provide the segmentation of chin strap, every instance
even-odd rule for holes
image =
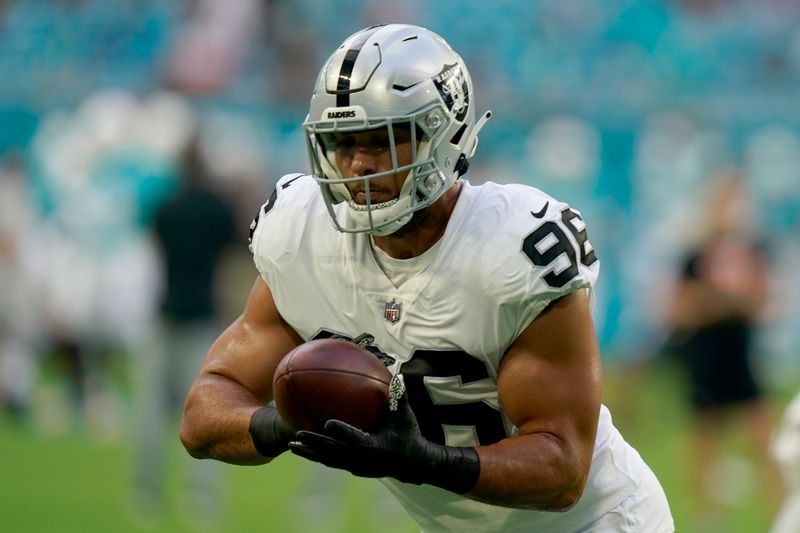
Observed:
[[[476,122],[465,141],[464,146],[467,147],[464,153],[461,154],[454,168],[454,172],[456,172],[459,177],[464,175],[467,171],[469,167],[469,159],[475,154],[478,143],[478,134],[483,127],[492,115],[492,111],[487,110]]]

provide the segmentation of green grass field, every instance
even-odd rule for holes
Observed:
[[[135,517],[128,499],[133,458],[124,430],[114,438],[98,438],[89,432],[73,429],[46,436],[31,423],[19,425],[4,417],[0,423],[0,473],[0,529],[10,533],[47,532],[127,532],[146,531],[175,532],[192,531],[182,506],[182,480],[187,459],[176,437],[170,443],[169,491],[162,519]],[[206,530],[230,532],[413,532],[419,530],[387,497],[384,488],[378,483],[328,471],[287,454],[266,467],[238,467],[223,465],[223,514],[217,526]],[[679,532],[715,533],[749,533],[766,531],[770,520],[758,496],[761,492],[744,471],[729,481],[741,485],[739,500],[712,517],[701,519],[694,515],[688,480],[687,449],[689,441],[686,412],[681,395],[679,377],[671,366],[661,363],[632,384],[609,368],[606,372],[606,400],[625,438],[636,447],[658,475],[668,494]],[[330,486],[329,500],[310,500],[306,495],[313,484]],[[746,453],[734,434],[729,453]],[[776,400],[776,410],[781,406],[781,400]]]

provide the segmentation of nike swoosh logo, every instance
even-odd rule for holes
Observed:
[[[530,211],[532,212],[531,213],[535,218],[540,219],[543,217],[547,210],[549,205],[549,201],[547,201],[541,209],[537,212]]]

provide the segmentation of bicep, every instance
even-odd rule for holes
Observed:
[[[259,276],[252,286],[244,311],[219,337],[211,347],[201,369],[201,374],[221,376],[238,383],[247,389],[262,402],[268,401],[272,394],[272,378],[279,362],[285,354],[302,342],[302,338],[283,320],[278,311],[269,288]]]
[[[601,392],[599,354],[586,291],[579,291],[558,299],[528,326],[507,352],[500,367],[497,384],[500,402],[506,414],[519,430],[519,436],[508,438],[478,449],[481,462],[481,476],[471,496],[490,503],[526,508],[549,510],[563,510],[574,504],[582,493],[589,474],[597,428]]]
[[[588,291],[580,290],[556,301],[527,327],[505,355],[498,376],[498,394],[504,410],[512,421],[519,429],[520,435],[548,434],[585,459],[588,467],[593,449],[601,398],[601,376],[599,350],[589,304]]]

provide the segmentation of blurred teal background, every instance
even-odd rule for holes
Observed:
[[[439,32],[465,59],[474,80],[477,110],[494,110],[467,179],[530,183],[580,209],[603,266],[594,312],[606,366],[606,399],[624,436],[634,444],[664,482],[681,531],[765,531],[773,512],[761,501],[751,453],[734,430],[718,486],[738,484],[743,488],[723,497],[718,517],[693,509],[686,471],[690,427],[681,372],[665,354],[664,303],[685,247],[700,235],[708,185],[717,173],[733,168],[746,177],[753,223],[772,249],[771,310],[758,337],[758,369],[776,416],[800,384],[800,160],[800,4],[790,0],[559,1],[555,0],[476,2],[439,1],[167,0],[0,1],[0,332],[0,388],[5,409],[0,428],[0,524],[11,524],[9,531],[176,530],[203,528],[232,531],[414,531],[414,526],[382,494],[372,503],[374,484],[318,471],[289,457],[266,469],[224,468],[217,483],[223,502],[203,526],[183,511],[185,458],[177,441],[176,410],[164,442],[168,503],[136,502],[133,480],[138,398],[148,393],[136,370],[156,335],[164,277],[151,233],[155,213],[179,188],[182,156],[188,143],[199,146],[216,190],[235,206],[240,235],[217,272],[218,328],[237,315],[255,275],[246,246],[248,224],[282,173],[308,170],[301,129],[313,80],[328,53],[353,31],[380,22],[412,22]]]

